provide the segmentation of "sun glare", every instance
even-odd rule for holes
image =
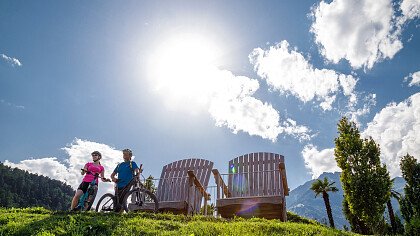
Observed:
[[[162,93],[174,102],[185,102],[186,99],[189,102],[202,103],[207,103],[205,94],[211,92],[211,74],[216,70],[218,54],[218,48],[211,42],[204,37],[190,34],[186,34],[170,38],[159,46],[152,59],[151,68],[151,78],[156,90]]]

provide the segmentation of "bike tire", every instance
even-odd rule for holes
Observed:
[[[157,213],[159,208],[159,204],[157,198],[153,193],[148,190],[144,189],[134,189],[130,191],[124,196],[123,203],[123,207],[126,212],[135,211],[146,211],[150,212]],[[131,208],[134,206],[135,209]]]
[[[114,195],[110,193],[106,193],[99,199],[97,204],[96,207],[96,212],[114,212],[116,204],[115,197]],[[105,205],[105,209],[104,207]]]
[[[84,206],[84,211],[89,211],[91,208],[96,197],[98,189],[99,188],[95,186],[90,189],[88,189],[88,191],[92,191],[93,192],[89,192],[88,196],[86,197],[84,205],[85,207]]]

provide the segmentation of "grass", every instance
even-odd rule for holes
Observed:
[[[313,221],[302,218],[296,215],[290,214],[289,218],[294,222],[290,222],[284,223],[277,220],[268,220],[255,218],[251,219],[236,218],[231,220],[200,216],[189,216],[166,214],[132,213],[128,214],[102,214],[93,212],[79,213],[57,212],[50,211],[43,208],[27,208],[23,209],[15,208],[0,208],[0,235],[175,235],[179,236],[184,235],[239,235],[243,236],[248,235],[355,235],[348,232],[330,229]]]

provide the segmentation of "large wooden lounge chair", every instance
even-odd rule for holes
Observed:
[[[214,168],[213,172],[217,188],[217,194],[216,207],[217,211],[222,217],[229,218],[236,215],[247,218],[252,217],[262,217],[268,219],[279,219],[286,222],[286,203],[285,198],[289,193],[283,156],[278,154],[263,152],[251,153],[240,156],[230,161],[228,168],[228,174],[220,174],[218,170]]]
[[[177,214],[196,214],[200,212],[201,204],[204,197],[205,215],[207,202],[210,199],[210,194],[206,192],[206,187],[208,184],[213,166],[213,162],[201,159],[185,159],[170,163],[163,167],[159,181],[156,195],[159,202],[159,211],[166,212],[171,212]]]

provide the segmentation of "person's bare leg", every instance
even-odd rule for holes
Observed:
[[[73,210],[78,204],[78,200],[79,202],[80,197],[83,193],[83,191],[79,189],[78,189],[75,194],[72,200],[71,205],[71,210]]]

